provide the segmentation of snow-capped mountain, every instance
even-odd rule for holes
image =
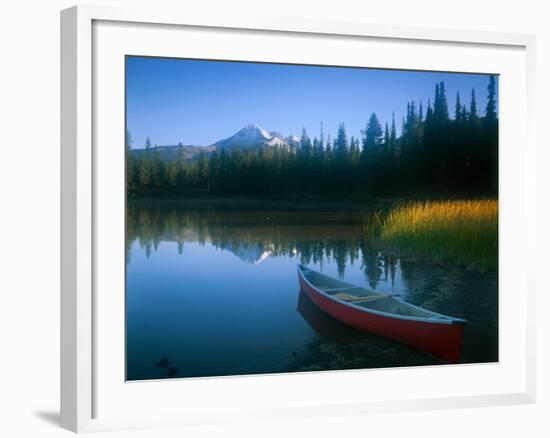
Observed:
[[[261,244],[251,245],[237,245],[235,246],[231,243],[227,244],[223,249],[229,251],[245,262],[252,265],[257,265],[261,263],[268,258],[273,254],[272,250],[265,246]]]
[[[267,146],[274,147],[288,147],[289,145],[281,135],[275,132],[271,133],[256,125],[250,125],[246,126],[232,136],[214,143],[212,146],[219,150],[223,149],[230,150],[238,147],[242,149],[259,148]]]
[[[246,126],[230,137],[221,140],[209,146],[177,145],[165,145],[152,147],[149,152],[153,152],[165,160],[169,161],[182,158],[191,160],[194,159],[202,153],[210,154],[216,150],[224,149],[230,151],[239,148],[243,150],[248,149],[258,150],[264,147],[277,147],[288,148],[292,150],[299,145],[301,137],[294,135],[287,136],[275,131],[269,132],[259,126],[251,124]],[[137,157],[148,152],[144,149],[131,149],[131,154]]]

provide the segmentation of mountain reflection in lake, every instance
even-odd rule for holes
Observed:
[[[301,263],[348,282],[380,291],[397,293],[406,301],[443,313],[468,319],[461,362],[489,362],[498,360],[498,285],[496,272],[472,272],[457,267],[441,266],[419,257],[401,256],[396,249],[382,248],[366,237],[369,209],[352,205],[326,206],[310,204],[213,202],[130,201],[127,213],[127,380],[228,375],[441,364],[439,359],[401,344],[350,328],[322,312],[299,290],[296,265]]]

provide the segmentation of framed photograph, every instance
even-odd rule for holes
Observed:
[[[534,144],[532,136],[534,40],[533,36],[364,24],[243,18],[238,22],[170,13],[76,6],[62,12],[62,292],[62,426],[75,432],[210,423],[243,418],[282,418],[534,402],[534,294],[528,259],[534,244]]]

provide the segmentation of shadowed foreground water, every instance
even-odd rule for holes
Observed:
[[[367,237],[368,207],[283,204],[150,202],[136,201],[128,204],[127,235],[127,379],[131,380],[384,367],[442,364],[441,360],[407,346],[348,327],[319,310],[299,289],[296,266],[300,263],[351,283],[381,291],[401,294],[402,299],[438,312],[468,320],[461,359],[463,363],[498,361],[498,285],[496,272],[479,273],[457,267],[437,265],[425,259],[411,255],[404,256],[395,248],[380,248]]]

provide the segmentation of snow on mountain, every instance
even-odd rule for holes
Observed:
[[[295,135],[291,135],[285,138],[286,143],[290,145],[291,146],[298,146],[301,140],[301,137]]]
[[[257,265],[261,263],[268,258],[273,254],[272,250],[268,248],[261,244],[251,245],[239,245],[235,246],[229,243],[223,249],[229,251],[245,262],[252,265]]]
[[[269,133],[264,129],[256,125],[251,125],[246,126],[232,136],[217,142],[212,145],[218,149],[225,149],[230,150],[238,147],[242,149],[259,148],[266,146],[279,147],[288,147],[288,144],[280,134],[276,133]]]

